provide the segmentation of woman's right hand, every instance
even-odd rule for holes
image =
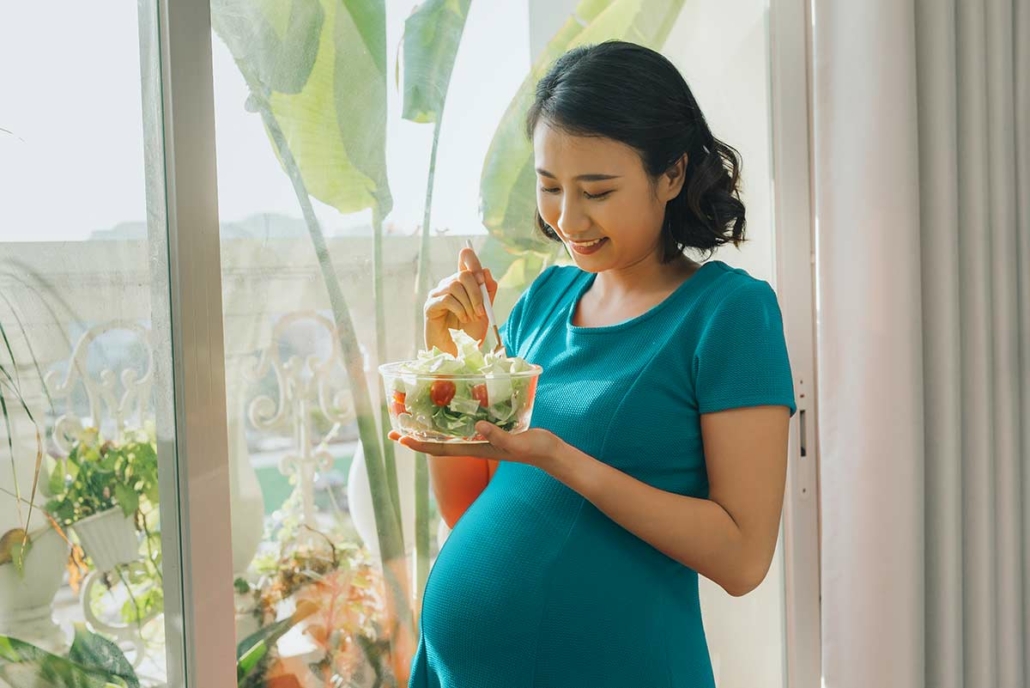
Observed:
[[[430,292],[424,308],[425,322],[425,342],[428,350],[435,346],[451,354],[456,354],[457,350],[448,329],[460,329],[481,343],[486,336],[489,325],[479,284],[485,283],[492,303],[496,294],[498,286],[489,269],[482,268],[473,250],[464,247],[459,254],[458,271],[443,280]]]

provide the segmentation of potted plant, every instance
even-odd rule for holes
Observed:
[[[39,508],[43,495],[39,479],[44,457],[42,413],[46,410],[26,399],[43,386],[39,363],[21,319],[16,312],[10,316],[16,326],[13,330],[4,328],[9,313],[5,312],[0,323],[0,403],[0,464],[4,469],[0,474],[0,556],[0,634],[17,632],[20,637],[33,639],[51,649],[66,647],[63,634],[51,618],[51,603],[60,585],[70,546],[64,531]],[[14,352],[19,347],[31,363],[19,365]]]
[[[129,432],[118,442],[102,440],[97,429],[88,428],[75,440],[67,457],[59,459],[48,458],[50,499],[45,508],[61,527],[72,527],[84,549],[98,571],[110,571],[119,565],[136,561],[141,557],[139,533],[143,533],[151,545],[152,530],[156,524],[158,496],[158,476],[156,444],[151,433],[144,431]]]
[[[242,662],[248,641],[241,642],[239,687],[310,685],[359,685],[396,686],[398,681],[390,661],[391,627],[386,609],[384,581],[368,550],[354,543],[340,540],[340,533],[327,534],[308,530],[309,539],[289,537],[272,550],[258,556],[254,563],[253,580],[237,579],[235,585],[238,596],[248,599],[258,630],[248,637],[268,639],[261,649],[260,661]],[[300,625],[301,633],[284,649],[277,646],[278,639],[293,625]]]

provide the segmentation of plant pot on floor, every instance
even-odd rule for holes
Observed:
[[[92,560],[97,571],[109,571],[119,565],[133,562],[140,558],[140,540],[134,522],[134,514],[126,517],[120,508],[114,508],[83,519],[72,526],[78,536],[84,551]]]

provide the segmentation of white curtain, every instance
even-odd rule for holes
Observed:
[[[813,0],[813,133],[816,212],[822,535],[824,685],[828,688],[1019,688],[1030,683],[1030,132],[1030,0]]]

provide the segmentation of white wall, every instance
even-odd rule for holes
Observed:
[[[740,251],[726,246],[715,256],[774,284],[775,270],[769,76],[769,38],[766,0],[696,0],[688,2],[662,51],[682,70],[715,136],[738,150],[743,158],[744,201],[747,209],[747,242]],[[769,576],[758,590],[743,598],[732,598],[714,584],[703,579],[701,589],[702,609],[719,688],[778,688],[784,685],[785,630],[782,546],[778,547]]]

